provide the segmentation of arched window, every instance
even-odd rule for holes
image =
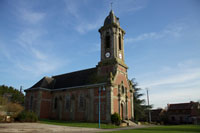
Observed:
[[[106,35],[105,42],[105,47],[106,49],[110,48],[110,36],[108,35]]]
[[[119,50],[121,50],[122,49],[121,44],[121,35],[119,34],[118,40],[119,46]]]
[[[125,92],[124,86],[122,86],[122,94],[126,93]]]
[[[30,110],[34,109],[33,108],[33,96],[31,96],[30,99]]]
[[[57,101],[58,103],[57,96],[54,101],[54,109],[57,109]]]
[[[68,110],[69,112],[70,108],[70,96],[66,96],[66,110]]]
[[[79,108],[82,110],[86,109],[85,108],[85,99],[83,95],[81,95],[79,99]]]

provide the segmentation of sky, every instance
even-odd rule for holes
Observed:
[[[120,25],[126,32],[124,39],[125,55],[125,63],[129,66],[128,75],[129,79],[135,79],[144,94],[142,98],[146,98],[146,87],[149,90],[150,104],[153,104],[154,108],[165,107],[170,103],[179,103],[200,100],[200,6],[200,0],[169,0],[165,1],[157,0],[66,0],[36,0],[32,1],[24,0],[0,0],[0,85],[5,85],[12,86],[18,89],[22,86],[26,89],[32,86],[44,76],[51,76],[89,68],[95,67],[100,60],[100,35],[98,30],[103,24],[111,9],[110,3],[113,2],[112,8],[116,16],[120,18]]]

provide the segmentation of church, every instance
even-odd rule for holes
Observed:
[[[122,120],[128,120],[133,119],[134,115],[133,104],[133,90],[132,85],[128,78],[127,71],[128,67],[125,63],[124,48],[124,39],[125,31],[120,27],[119,18],[115,16],[113,11],[111,10],[109,14],[104,21],[104,24],[99,30],[101,42],[101,58],[96,67],[64,74],[52,76],[53,77],[44,77],[31,87],[25,90],[26,94],[25,99],[25,106],[26,110],[33,111],[37,114],[39,118],[52,119],[71,121],[78,121],[97,122],[99,119],[99,111],[100,113],[100,118],[102,122],[109,123],[111,122],[111,115],[115,113],[115,112],[119,114]]]

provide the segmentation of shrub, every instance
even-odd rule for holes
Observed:
[[[5,110],[8,114],[9,115],[13,118],[16,118],[19,113],[22,112],[23,108],[24,109],[21,105],[16,103],[10,103],[12,102],[8,103],[9,104],[5,105]]]
[[[2,115],[0,115],[0,122],[4,122],[5,117]]]
[[[7,99],[2,97],[1,95],[0,97],[0,105],[5,105],[9,102],[8,101]]]
[[[36,122],[38,119],[37,115],[33,112],[27,111],[23,111],[17,116],[16,120],[22,122]]]
[[[121,119],[119,114],[115,112],[115,113],[111,115],[111,119],[112,123],[116,125],[120,125]]]

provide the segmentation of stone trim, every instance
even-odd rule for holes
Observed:
[[[40,87],[36,88],[31,88],[30,90],[30,88],[25,90],[25,93],[27,91],[36,90],[40,90],[53,91],[57,91],[64,90],[75,89],[80,88],[91,87],[103,85],[106,85],[108,83],[101,83],[97,84],[93,84],[80,86],[69,87],[65,88],[54,89],[54,90]]]

